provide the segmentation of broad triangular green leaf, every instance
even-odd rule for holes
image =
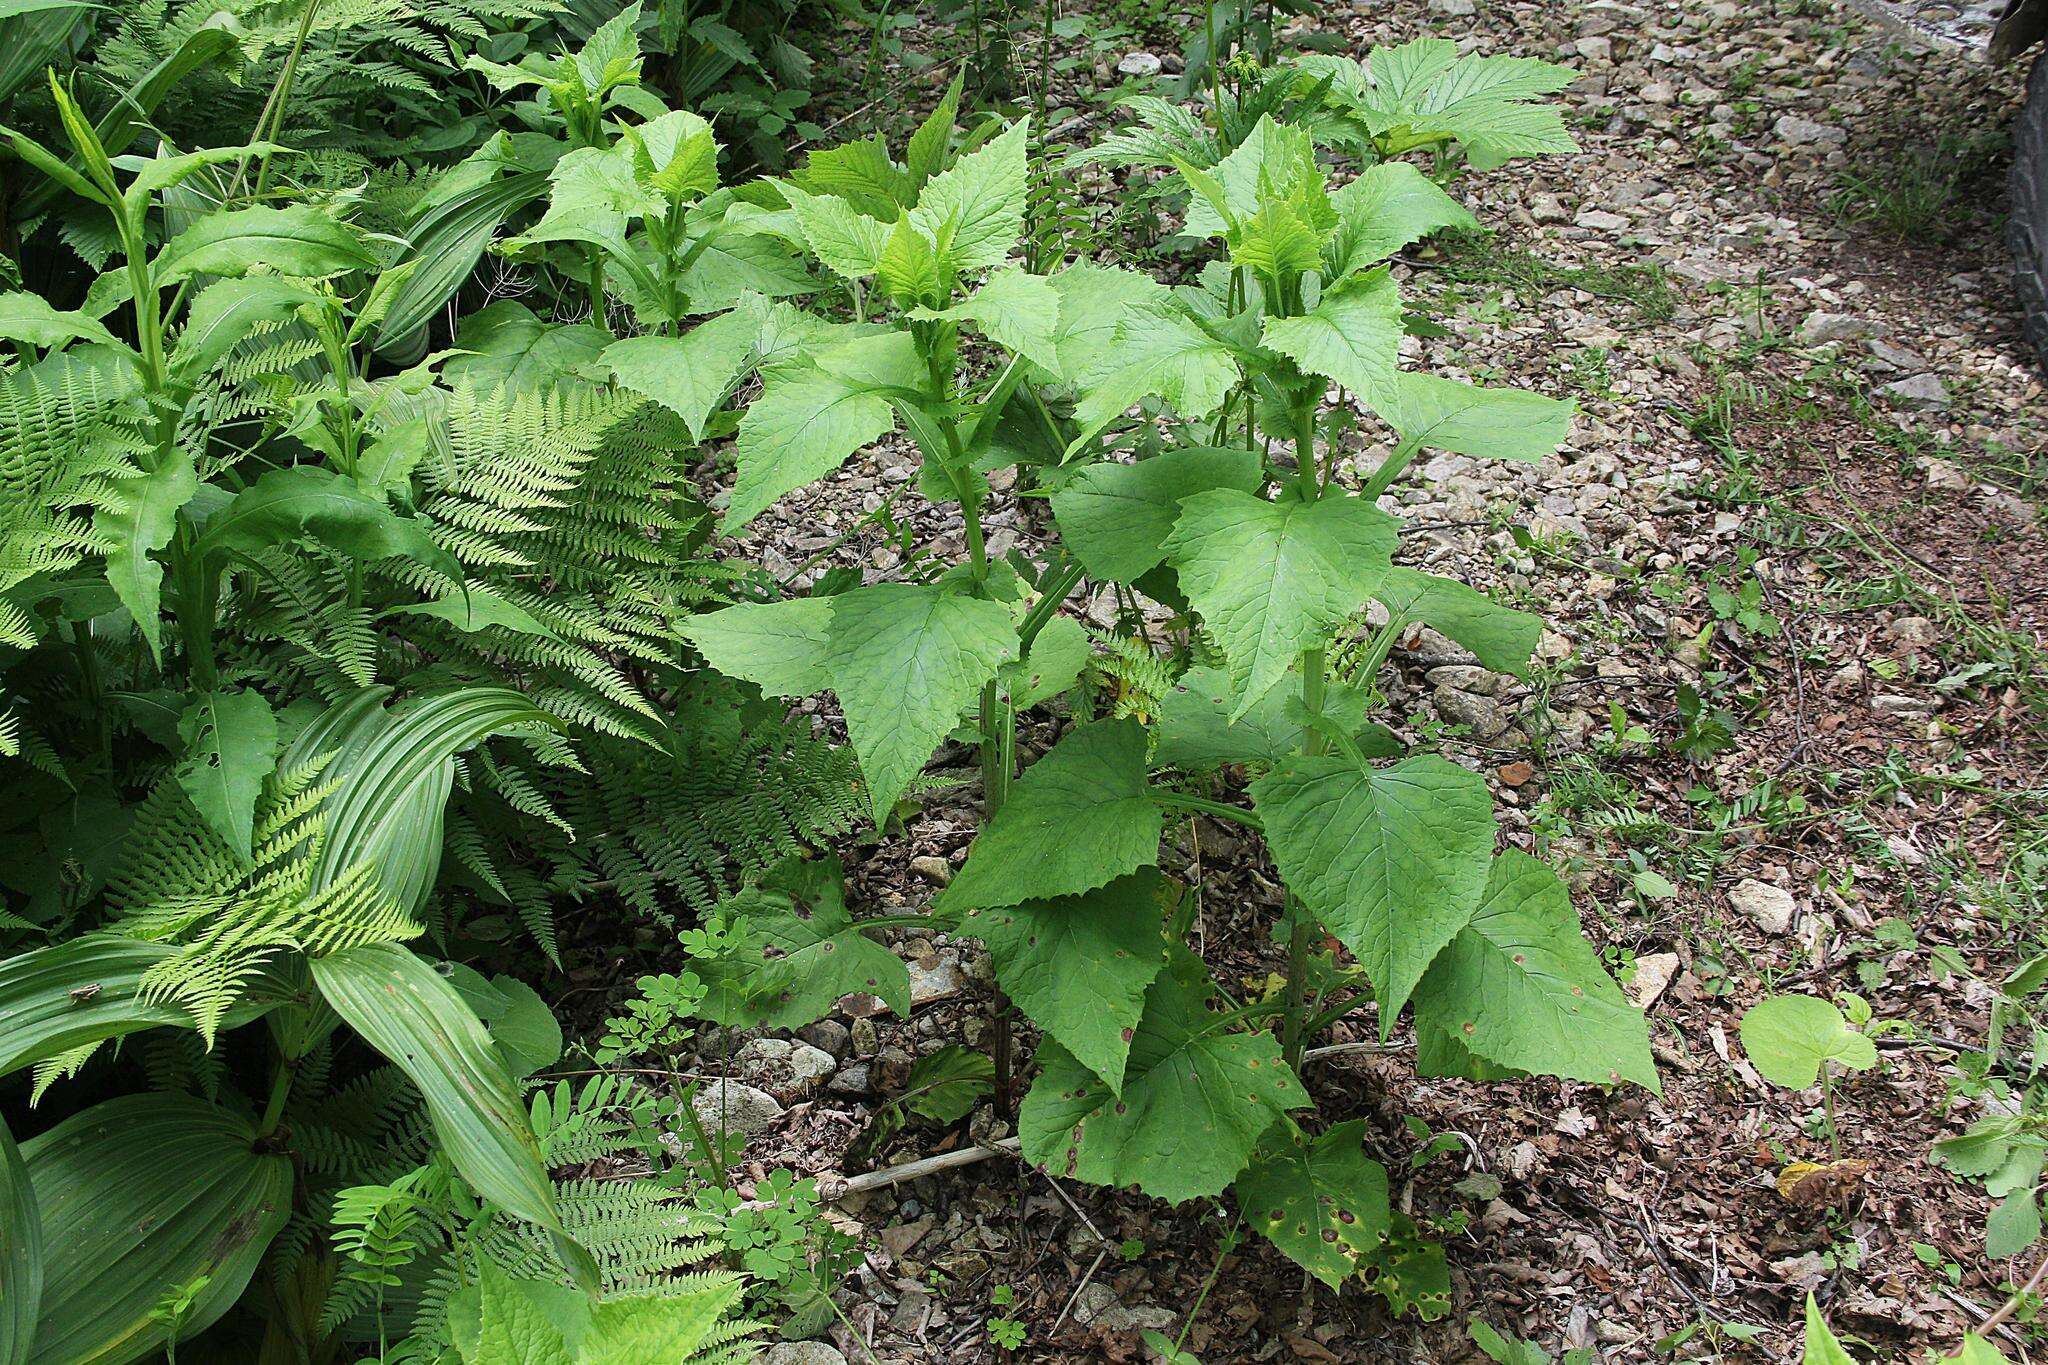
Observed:
[[[962,918],[961,929],[980,938],[988,947],[998,982],[1033,1023],[1116,1092],[1121,1090],[1132,1036],[1142,1014],[1145,992],[1163,964],[1163,921],[1175,901],[1177,887],[1154,869],[1145,869],[1096,890],[1076,896],[1030,901],[1010,907],[969,909]]]
[[[258,692],[242,690],[214,691],[195,696],[178,721],[183,754],[175,774],[192,805],[228,846],[245,859],[251,857],[254,807],[264,781],[275,768],[278,737],[276,720],[268,702]]]
[[[1026,152],[1029,120],[1020,120],[1003,133],[927,180],[908,218],[941,247],[941,256],[956,271],[998,266],[1006,260],[1022,235],[1027,197]]]
[[[1083,393],[1074,413],[1081,432],[1069,449],[1078,449],[1142,398],[1156,396],[1167,400],[1184,419],[1196,420],[1216,410],[1242,377],[1231,346],[1204,330],[1170,301],[1136,302],[1124,308],[1105,355],[1089,361],[1087,371],[1073,376]]]
[[[712,318],[679,337],[647,336],[617,341],[606,348],[602,357],[621,385],[662,405],[681,416],[693,437],[702,440],[705,425],[750,359],[758,330],[752,318],[738,311]]]
[[[1602,967],[1596,952],[1584,939],[1567,887],[1544,862],[1512,849],[1494,859],[1482,898],[1465,925],[1437,958],[1416,993],[1418,1021],[1443,1030],[1480,1058],[1517,1070],[1601,1083],[1633,1080],[1656,1092],[1659,1088],[1644,1019]]]
[[[871,806],[878,824],[1003,661],[1017,658],[1018,638],[1009,612],[1000,604],[934,587],[890,583],[861,589],[832,598],[827,674],[846,716],[850,738],[868,784]]]
[[[1350,390],[1374,408],[1394,387],[1404,329],[1399,291],[1384,267],[1346,280],[1325,292],[1310,312],[1294,317],[1271,316],[1265,321],[1263,339],[1267,346],[1293,359],[1303,370],[1329,379]]]
[[[889,225],[860,211],[846,199],[830,195],[812,195],[792,184],[780,186],[812,255],[834,273],[852,282],[874,274],[890,234]]]
[[[1390,1224],[1387,1173],[1382,1165],[1365,1154],[1363,1145],[1369,1126],[1362,1120],[1341,1123],[1310,1140],[1290,1119],[1276,1122],[1260,1143],[1249,1167],[1236,1180],[1234,1189],[1246,1220],[1333,1291],[1357,1271],[1357,1258],[1374,1250],[1385,1240]]]
[[[1148,1194],[1173,1202],[1221,1193],[1245,1167],[1260,1137],[1284,1111],[1309,1104],[1308,1096],[1282,1059],[1277,1039],[1269,1032],[1232,1032],[1230,1020],[1210,1007],[1215,986],[1200,960],[1176,947],[1146,994],[1144,1013],[1132,1042],[1120,1096],[1056,1042],[1048,1041],[1040,1049],[1041,1074],[1024,1101],[1018,1121],[1025,1158],[1057,1175],[1110,1186],[1137,1186]]]
[[[1392,1031],[1393,1022],[1431,962],[1469,921],[1485,890],[1496,832],[1491,796],[1483,778],[1439,756],[1424,754],[1378,770],[1341,757],[1300,757],[1253,783],[1251,790],[1276,862],[1288,886],[1359,961],[1376,990],[1383,1037]]]
[[[163,567],[153,556],[169,544],[176,529],[177,513],[197,492],[198,480],[190,449],[181,443],[166,451],[155,471],[109,481],[93,520],[96,534],[106,543],[106,574],[111,587],[130,613],[155,659],[161,662],[161,628],[160,597]]]
[[[729,1026],[799,1028],[824,1016],[839,997],[856,992],[876,995],[902,1018],[910,1017],[908,970],[890,949],[868,938],[846,909],[841,869],[836,860],[787,863],[754,886],[720,905],[742,929],[729,952],[716,957],[692,956],[692,968],[706,985],[702,1016]]]
[[[1063,483],[1050,499],[1063,541],[1093,577],[1129,584],[1165,560],[1165,542],[1180,514],[1181,499],[1213,489],[1225,488],[1254,493],[1263,482],[1259,453],[1241,449],[1189,447],[1173,450],[1133,464],[1106,462],[1087,466]]]
[[[1410,244],[1444,228],[1477,228],[1475,218],[1411,163],[1396,161],[1370,166],[1331,196],[1339,221],[1330,249],[1327,279],[1334,282],[1380,262]]]
[[[1301,751],[1305,729],[1300,698],[1283,687],[1266,693],[1241,719],[1232,722],[1233,689],[1226,671],[1207,666],[1189,669],[1166,695],[1160,713],[1154,759],[1159,764],[1196,772],[1243,764],[1276,765]],[[1370,698],[1356,689],[1333,683],[1326,686],[1322,714],[1352,736],[1366,758],[1398,757],[1404,748],[1390,730],[1363,720]]]
[[[883,391],[889,388],[915,388],[925,375],[912,338],[907,332],[892,332],[848,340],[817,355],[811,361],[771,371],[761,395],[749,406],[741,422],[736,449],[737,475],[725,521],[726,532],[732,535],[783,496],[835,470],[856,451],[895,428],[895,411]]]
[[[1151,799],[1146,777],[1146,736],[1136,720],[1108,720],[1074,728],[1015,783],[1004,806],[978,835],[966,864],[944,895],[947,907],[996,906],[1087,892],[1155,862],[1163,817]]]
[[[1014,267],[993,272],[979,288],[943,313],[920,308],[912,313],[913,317],[972,321],[988,338],[1057,376],[1060,363],[1057,347],[1061,295],[1047,278]]]
[[[1424,573],[1404,566],[1393,567],[1374,595],[1392,612],[1412,622],[1424,623],[1471,651],[1484,668],[1522,677],[1542,635],[1543,618],[1502,605],[1458,580]]]
[[[351,227],[308,204],[278,208],[260,206],[228,210],[203,217],[164,246],[152,266],[157,284],[166,286],[199,274],[239,277],[258,267],[287,276],[316,277],[375,266],[376,260]]]
[[[822,692],[832,685],[826,666],[832,598],[794,598],[774,603],[736,605],[693,617],[676,628],[679,634],[696,646],[719,672],[753,681],[771,696],[802,697]]]
[[[1408,443],[1483,458],[1538,460],[1556,451],[1569,435],[1576,405],[1519,389],[1485,388],[1425,374],[1402,372],[1395,376],[1391,387],[1370,396],[1370,404]]]
[[[1284,675],[1303,650],[1315,646],[1373,595],[1388,568],[1397,533],[1393,520],[1359,498],[1337,493],[1309,504],[1290,495],[1273,502],[1232,490],[1216,490],[1187,497],[1166,548],[1180,585],[1222,647],[1238,697],[1230,718],[1243,717]]]

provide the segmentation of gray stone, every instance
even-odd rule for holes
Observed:
[[[747,1082],[764,1090],[784,1104],[809,1097],[834,1070],[836,1065],[832,1054],[806,1042],[767,1037],[750,1040],[735,1057],[735,1064],[740,1074]]]
[[[1880,326],[1872,320],[1844,313],[1818,311],[1809,315],[1801,324],[1797,337],[1803,344],[1818,345],[1841,341],[1873,337],[1881,331]]]
[[[862,1061],[843,1068],[833,1076],[827,1087],[832,1093],[853,1096],[860,1096],[869,1093],[871,1082],[871,1070],[868,1062]]]
[[[1767,933],[1779,935],[1789,932],[1797,905],[1791,894],[1774,885],[1753,879],[1746,879],[1736,884],[1729,894],[1729,901],[1732,908],[1755,923]]]
[[[1117,69],[1118,74],[1126,77],[1143,78],[1157,75],[1161,72],[1163,63],[1160,57],[1148,52],[1137,51],[1128,53],[1118,62]]]
[[[1882,391],[1893,400],[1913,406],[1945,406],[1949,401],[1949,394],[1941,379],[1930,373],[1922,373],[1891,382],[1882,387]]]
[[[1170,1332],[1178,1326],[1178,1315],[1171,1310],[1149,1305],[1127,1305],[1121,1302],[1115,1288],[1100,1282],[1092,1282],[1081,1290],[1073,1305],[1072,1316],[1077,1323],[1111,1332],[1136,1332],[1148,1329],[1161,1332]]]
[[[1773,125],[1773,131],[1785,143],[1795,146],[1838,146],[1846,141],[1846,133],[1840,128],[1818,123],[1792,114],[1779,116]]]
[[[771,1095],[750,1085],[731,1080],[715,1080],[705,1085],[694,1098],[693,1106],[700,1120],[715,1132],[719,1127],[753,1136],[770,1130],[780,1123],[786,1112],[782,1104]]]
[[[933,1001],[959,995],[967,989],[967,979],[958,952],[950,948],[942,948],[908,961],[907,966],[910,979],[911,1000],[914,1007]]]
[[[845,1356],[838,1350],[827,1343],[812,1341],[799,1342],[785,1342],[772,1345],[759,1359],[759,1365],[848,1365]]]
[[[824,1019],[815,1022],[800,1030],[799,1035],[804,1041],[836,1058],[843,1058],[848,1052],[851,1042],[850,1032],[844,1024],[832,1019]]]
[[[1607,211],[1594,209],[1580,212],[1574,220],[1577,226],[1603,233],[1613,234],[1624,231],[1630,227],[1630,220],[1624,216]]]
[[[1433,699],[1437,710],[1446,721],[1468,727],[1474,738],[1484,742],[1498,737],[1509,728],[1510,718],[1504,708],[1494,699],[1440,685],[1435,691]]]
[[[941,887],[948,885],[953,875],[952,866],[946,859],[932,855],[922,855],[910,859],[910,868],[921,877],[935,885]]]

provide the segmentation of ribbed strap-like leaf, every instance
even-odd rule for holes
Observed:
[[[336,1013],[407,1075],[424,1096],[439,1143],[464,1179],[484,1198],[520,1218],[550,1231],[566,1264],[595,1284],[595,1269],[588,1254],[564,1234],[545,1162],[517,1087],[491,1037],[456,988],[426,961],[397,944],[374,944],[313,959],[313,980]]]
[[[434,881],[441,855],[443,809],[453,780],[452,757],[491,734],[517,724],[552,723],[554,718],[519,693],[508,689],[475,687],[427,698],[380,726],[372,723],[360,705],[347,708],[355,722],[333,732],[343,747],[330,772],[341,784],[325,805],[327,835],[310,889],[321,890],[361,862],[374,861],[383,887],[409,913],[417,913]]]
[[[44,1283],[32,1357],[40,1365],[116,1365],[152,1356],[166,1340],[167,1324],[153,1313],[167,1295],[203,1281],[180,1324],[180,1337],[188,1340],[220,1317],[240,1298],[270,1241],[283,1226],[290,1210],[293,1175],[288,1157],[257,1152],[248,1122],[195,1097],[149,1093],[111,1099],[65,1121],[21,1149],[40,1212],[44,1237]]]
[[[29,1360],[40,1306],[43,1275],[43,1254],[40,1217],[25,1163],[4,1121],[0,1121],[0,1365],[24,1365]]]
[[[84,1045],[159,1026],[192,1027],[191,1015],[171,1001],[145,1004],[140,997],[142,979],[149,969],[177,954],[172,946],[120,937],[94,935],[25,953],[0,962],[0,1076]],[[223,1027],[235,1027],[259,1017],[291,994],[291,986],[283,977],[266,971],[223,1021]]]

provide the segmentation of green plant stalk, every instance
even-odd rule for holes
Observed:
[[[260,141],[274,137],[281,124],[319,0],[307,0],[292,46],[288,53],[279,83],[272,93],[273,101],[266,103],[265,113],[269,116],[271,127],[267,136],[256,139]],[[269,152],[259,153],[258,175],[253,197],[260,200],[265,195],[270,159]],[[263,124],[259,118],[259,130]]]
[[[1422,447],[1420,441],[1413,437],[1404,439],[1362,486],[1360,496],[1370,501],[1376,500],[1405,470]]]
[[[1830,1157],[1832,1161],[1840,1161],[1839,1131],[1837,1124],[1832,1071],[1828,1064],[1823,1061],[1821,1076],[1824,1113],[1830,1145]]]
[[[1152,799],[1165,808],[1205,814],[1256,830],[1263,829],[1262,823],[1255,812],[1197,795],[1155,786]]]
[[[255,1131],[258,1142],[274,1135],[281,1124],[286,1103],[289,1097],[291,1083],[297,1064],[292,1058],[280,1057],[274,1070],[267,1101]]]

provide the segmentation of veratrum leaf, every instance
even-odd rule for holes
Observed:
[[[0,960],[0,1076],[85,1045],[156,1027],[193,1028],[192,1015],[174,1002],[145,1003],[141,996],[144,976],[178,952],[169,945],[95,933]],[[233,1028],[253,1020],[291,995],[290,983],[267,971],[251,981],[222,1025]]]
[[[1282,1113],[1310,1102],[1270,1032],[1233,1033],[1224,1017],[1208,1007],[1214,988],[1204,965],[1185,949],[1172,948],[1166,966],[1147,992],[1143,1017],[1134,1035],[1120,1096],[1056,1042],[1045,1042],[1039,1053],[1042,1071],[1022,1105],[1018,1127],[1025,1157],[1055,1174],[1111,1186],[1138,1185],[1145,1193],[1173,1202],[1220,1193],[1245,1167],[1260,1137]]]
[[[849,735],[869,787],[871,807],[878,824],[1000,665],[1018,656],[1018,637],[1008,611],[1001,604],[929,586],[889,583],[860,589],[832,598],[827,673],[846,716]]]
[[[1022,120],[926,181],[908,220],[941,246],[941,256],[956,271],[998,266],[1006,260],[1022,235],[1027,196],[1026,155],[1029,120]]]
[[[244,690],[216,691],[198,695],[189,702],[178,724],[184,753],[175,774],[192,805],[229,847],[246,859],[252,855],[254,807],[263,783],[275,767],[278,740],[276,720],[268,702],[259,693]]]
[[[1124,718],[1075,727],[1017,781],[1001,809],[976,838],[967,861],[942,898],[946,908],[1015,905],[1026,900],[1074,895],[1100,887],[1156,861],[1163,817],[1151,799],[1146,777],[1146,736],[1141,722]]]
[[[41,1220],[28,1171],[4,1120],[0,1120],[0,1365],[28,1365],[40,1308],[43,1282],[43,1253]]]
[[[1272,502],[1230,489],[1189,496],[1165,546],[1182,588],[1222,646],[1238,698],[1230,718],[1240,719],[1277,683],[1302,651],[1319,643],[1374,593],[1388,569],[1397,534],[1393,520],[1359,498],[1336,493],[1309,504],[1289,495]]]
[[[145,1093],[108,1100],[68,1119],[21,1148],[44,1226],[44,1283],[32,1359],[38,1362],[128,1362],[156,1355],[168,1337],[169,1324],[154,1312],[167,1296],[200,1284],[178,1329],[189,1340],[234,1306],[291,1210],[292,1164],[284,1154],[258,1154],[249,1122],[193,1096]]]
[[[169,241],[152,264],[158,283],[168,285],[199,273],[237,278],[258,266],[282,275],[314,278],[374,266],[377,261],[348,225],[309,205],[295,205],[283,208],[259,206],[230,210],[207,216]]]
[[[1483,778],[1439,756],[1424,754],[1382,769],[1364,768],[1343,757],[1298,757],[1252,784],[1251,791],[1277,864],[1288,886],[1359,961],[1378,994],[1383,1038],[1432,960],[1470,920],[1485,890],[1496,833],[1491,797]]]
[[[1391,387],[1368,398],[1373,409],[1399,432],[1405,442],[1481,458],[1537,460],[1556,451],[1569,435],[1576,404],[1517,389],[1484,388],[1430,375],[1403,372],[1396,375]]]
[[[329,752],[335,754],[324,775],[337,784],[324,805],[327,829],[309,889],[324,890],[362,863],[374,863],[381,888],[410,915],[418,915],[437,875],[443,848],[442,816],[454,776],[453,757],[488,736],[516,725],[554,724],[554,719],[519,692],[504,688],[466,687],[411,702],[395,715],[382,711],[383,689],[367,689],[306,728],[294,742],[292,760],[301,762]]]
[[[106,574],[115,594],[129,611],[155,659],[161,664],[161,586],[164,568],[152,556],[169,544],[175,530],[178,511],[195,495],[199,484],[190,449],[181,443],[165,453],[160,467],[137,478],[110,481],[104,499],[94,515],[95,532],[107,542]]]
[[[1384,267],[1348,279],[1324,292],[1312,311],[1296,317],[1268,317],[1262,338],[1267,346],[1293,359],[1305,371],[1331,379],[1377,409],[1382,398],[1393,389],[1399,361],[1399,346],[1404,332],[1399,291]]]
[[[1367,168],[1330,197],[1339,217],[1336,235],[1330,247],[1327,279],[1333,283],[1375,264],[1414,242],[1444,228],[1476,229],[1477,220],[1410,162],[1388,161]]]
[[[1101,888],[1077,896],[1031,901],[1005,908],[967,910],[960,926],[987,944],[1000,986],[1036,1025],[1112,1090],[1120,1094],[1132,1037],[1142,1015],[1145,992],[1164,964],[1162,924],[1176,897],[1177,887],[1156,870],[1147,868]]]
[[[1431,575],[1403,566],[1392,567],[1375,594],[1394,614],[1425,623],[1471,651],[1484,668],[1522,678],[1542,634],[1543,618],[1495,603],[1490,597],[1455,579]]]
[[[465,1180],[484,1198],[508,1212],[555,1234],[558,1255],[594,1289],[596,1271],[587,1253],[563,1232],[546,1166],[518,1088],[490,1036],[455,987],[418,956],[400,945],[387,943],[357,947],[310,960],[314,982],[335,1012],[409,1077],[425,1099],[439,1145]]]
[[[1275,1122],[1259,1145],[1249,1168],[1236,1180],[1234,1189],[1247,1221],[1305,1269],[1335,1291],[1357,1270],[1357,1259],[1383,1243],[1390,1225],[1387,1176],[1384,1166],[1365,1155],[1363,1145],[1368,1126],[1362,1119],[1337,1125],[1311,1140],[1291,1121]]]
[[[866,937],[846,909],[841,870],[835,859],[818,862],[794,862],[772,872],[760,886],[745,890],[723,905],[746,923],[745,944],[728,957],[691,959],[706,988],[703,1016],[728,1026],[799,1028],[824,1016],[840,996],[858,992],[879,996],[901,1019],[910,1017],[908,970],[890,949]]]
[[[1248,494],[1256,492],[1262,481],[1260,455],[1252,450],[1190,447],[1173,450],[1133,464],[1102,462],[1079,470],[1052,495],[1051,504],[1063,540],[1093,577],[1129,584],[1165,560],[1165,542],[1179,516],[1182,498],[1224,487]]]
[[[1482,898],[1468,922],[1430,968],[1416,992],[1418,1023],[1439,1028],[1480,1058],[1521,1071],[1605,1083],[1633,1080],[1656,1092],[1660,1087],[1649,1049],[1647,1024],[1600,965],[1598,956],[1583,938],[1567,887],[1546,864],[1516,849],[1494,858]]]
[[[725,519],[726,533],[735,534],[762,511],[788,493],[832,472],[856,451],[895,428],[895,413],[885,393],[888,388],[915,389],[926,377],[909,332],[890,332],[851,340],[818,354],[810,363],[776,369],[742,419],[735,451],[738,472]]]

